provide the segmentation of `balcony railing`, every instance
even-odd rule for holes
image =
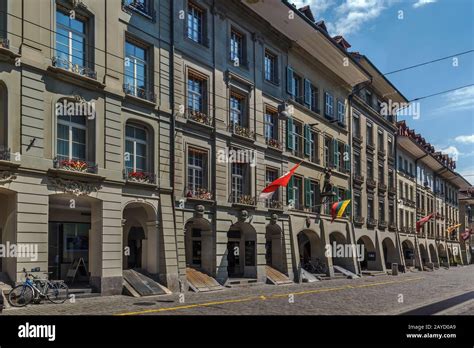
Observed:
[[[3,48],[8,49],[10,48],[10,44],[9,39],[5,38],[0,38],[0,47]]]
[[[253,140],[255,137],[255,133],[248,128],[241,126],[235,123],[231,123],[230,127],[229,125],[229,130],[234,134],[243,137],[248,138]]]
[[[283,202],[280,200],[275,200],[271,199],[273,200],[267,200],[265,203],[265,205],[268,209],[283,210]]]
[[[189,199],[202,200],[213,200],[213,194],[209,190],[204,188],[199,188],[201,189],[193,190],[187,190],[186,195],[186,197]]]
[[[84,160],[76,159],[69,159],[69,157],[63,156],[58,156],[53,160],[54,168],[59,169],[70,171],[72,172],[96,174],[98,167],[96,163]]]
[[[77,64],[74,64],[68,60],[57,56],[52,57],[52,65],[55,67],[63,69],[77,74],[83,76],[96,80],[97,80],[97,73],[93,70],[87,67],[84,67]]]
[[[353,134],[353,138],[354,142],[361,144],[363,141],[363,139],[362,135],[358,134]]]
[[[366,223],[368,227],[375,227],[377,224],[377,219],[371,218],[367,218],[367,223]]]
[[[123,90],[125,94],[129,95],[149,101],[153,103],[156,103],[157,96],[156,95],[151,88],[140,88],[130,84],[124,84],[123,86]]]
[[[188,119],[198,123],[203,124],[208,126],[212,126],[212,116],[211,116],[199,111],[190,109],[189,111],[188,109],[186,114]]]
[[[367,178],[366,180],[366,184],[368,188],[375,188],[377,184],[377,182],[372,178]]]
[[[244,194],[234,194],[234,193],[230,195],[229,199],[230,203],[237,204],[253,206],[255,206],[257,202],[256,198],[250,195]]]
[[[387,221],[383,220],[379,220],[378,225],[379,228],[383,229],[387,228]]]
[[[278,139],[266,138],[266,143],[269,147],[280,150],[283,150],[283,143],[277,140]]]
[[[365,218],[361,216],[354,216],[353,219],[354,224],[360,226],[364,224],[365,220]]]
[[[156,176],[155,174],[143,171],[139,171],[128,168],[125,168],[123,172],[124,179],[128,182],[143,183],[152,184],[156,184],[157,180],[156,181]]]
[[[378,150],[377,154],[378,154],[379,157],[384,158],[386,155],[386,151],[384,150]]]

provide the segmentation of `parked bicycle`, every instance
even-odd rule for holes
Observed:
[[[39,303],[46,298],[51,302],[57,304],[64,303],[69,297],[69,290],[67,285],[62,281],[53,281],[46,279],[41,279],[27,272],[25,268],[23,268],[23,272],[25,275],[25,283],[18,285],[11,290],[8,296],[9,303],[14,307],[23,307],[32,302]]]

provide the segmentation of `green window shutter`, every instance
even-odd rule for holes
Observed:
[[[333,139],[333,154],[334,152],[333,161],[333,166],[337,169],[339,169],[339,156],[338,145],[338,141],[335,139]]]
[[[292,68],[288,66],[287,69],[287,93],[294,97],[293,93],[294,89],[293,82],[294,84],[293,77],[293,70]]]
[[[346,171],[350,172],[351,162],[351,157],[350,148],[348,144],[345,144],[344,147],[345,154],[344,155],[344,159],[348,159],[344,161],[344,164]]]
[[[311,153],[311,131],[309,125],[305,124],[304,127],[304,151],[305,155],[309,156]]]
[[[311,92],[311,83],[308,79],[304,79],[304,103],[309,109],[311,106],[312,97]]]
[[[289,205],[290,203],[291,202],[289,201],[294,200],[294,192],[293,188],[294,184],[294,177],[291,177],[288,183],[287,188],[287,201]]]
[[[287,144],[287,148],[290,150],[294,150],[295,145],[294,140],[294,125],[293,120],[292,118],[288,118],[287,123],[286,135],[287,135],[286,140]]]
[[[305,204],[305,206],[309,208],[312,207],[312,202],[311,187],[311,183],[310,179],[306,178],[304,180]]]

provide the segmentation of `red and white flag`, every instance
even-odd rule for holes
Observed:
[[[266,187],[263,190],[259,196],[259,198],[265,200],[270,198],[279,187],[286,187],[294,173],[301,163],[300,161],[300,163],[296,165],[288,172],[283,175],[272,182]]]
[[[418,221],[416,223],[416,232],[419,232],[422,226],[432,218],[434,217],[434,213],[432,213],[424,217]]]

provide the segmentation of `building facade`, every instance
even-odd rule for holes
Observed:
[[[124,270],[139,269],[173,291],[186,290],[189,270],[196,270],[221,283],[266,282],[269,272],[277,271],[292,281],[301,281],[301,270],[332,278],[342,268],[359,275],[366,271],[387,271],[393,263],[422,268],[426,264],[456,264],[454,252],[460,241],[445,235],[446,228],[459,221],[456,190],[467,185],[446,157],[426,146],[403,124],[396,124],[393,115],[381,112],[382,103],[407,101],[364,55],[348,53],[349,44],[341,37],[331,37],[322,21],[316,21],[309,7],[298,9],[287,3],[202,0],[120,0],[108,1],[78,0],[0,0],[0,242],[37,247],[37,258],[1,258],[0,268],[14,283],[22,280],[24,268],[40,275],[48,271],[54,279],[66,279],[73,265],[82,259],[88,268],[85,277],[95,291],[105,294],[121,294]],[[258,198],[264,187],[296,166],[300,165],[286,188],[281,188],[269,199]],[[364,245],[364,258],[358,262],[356,254],[340,257],[328,252],[327,246],[349,246]],[[330,208],[333,202],[351,199],[347,213],[331,222]],[[421,234],[415,234],[415,221],[431,210],[442,216],[424,226]]]
[[[54,278],[65,279],[72,262],[82,258],[88,266],[92,288],[104,294],[121,294],[123,269],[140,267],[155,275],[171,288],[178,288],[170,164],[171,90],[170,86],[171,34],[168,23],[170,16],[170,1],[147,2],[147,7],[139,7],[136,2],[62,1],[2,1],[4,34],[1,50],[0,77],[2,115],[2,142],[0,196],[1,243],[35,243],[38,247],[38,259],[7,258],[2,261],[2,270],[14,281],[21,280],[23,268],[51,272]]]

